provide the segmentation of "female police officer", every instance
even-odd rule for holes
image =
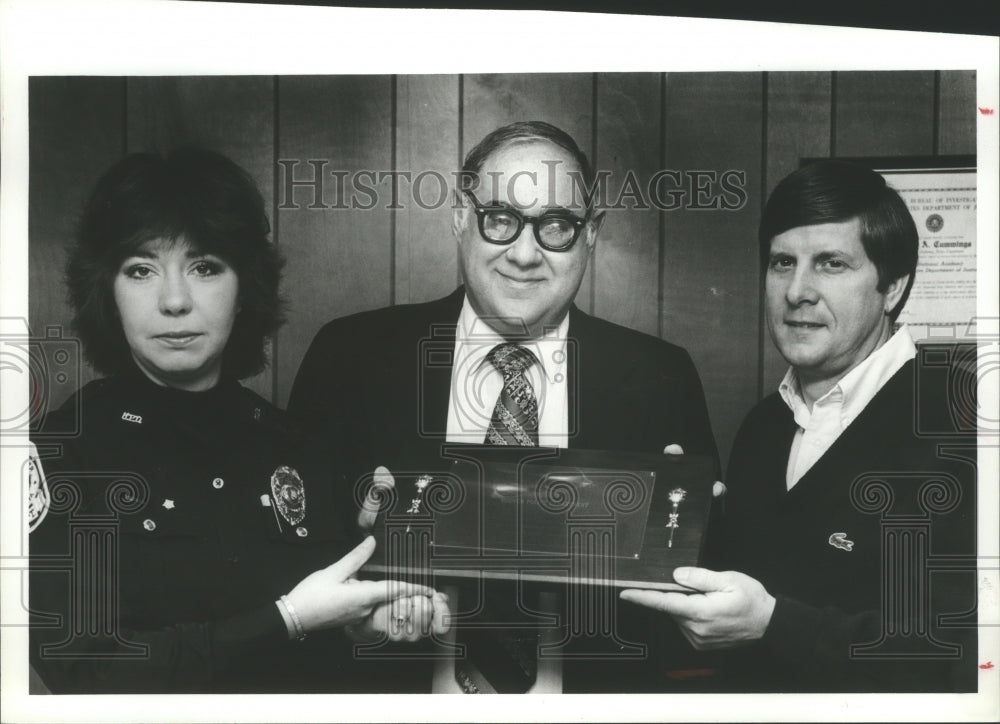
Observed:
[[[337,561],[350,546],[349,506],[334,504],[334,490],[346,488],[328,467],[309,463],[309,475],[289,463],[295,437],[282,413],[236,381],[265,367],[265,339],[282,321],[279,293],[281,258],[268,239],[269,227],[261,197],[250,177],[224,156],[189,148],[167,156],[132,154],[113,166],[99,182],[85,209],[66,273],[76,329],[91,365],[110,376],[88,384],[48,419],[35,439],[41,458],[35,464],[31,550],[32,665],[55,692],[328,691],[350,688],[350,643],[342,628],[351,625],[362,638],[385,631],[395,641],[443,630],[444,600],[427,587],[352,579],[376,545],[370,537]]]

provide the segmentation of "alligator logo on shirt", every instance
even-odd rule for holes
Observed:
[[[831,534],[828,540],[830,545],[849,552],[853,550],[854,542],[847,539],[847,534],[844,532],[836,532]]]

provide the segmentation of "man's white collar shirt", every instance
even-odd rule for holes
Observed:
[[[792,412],[798,428],[793,440],[786,471],[786,486],[789,491],[825,453],[896,372],[915,356],[916,348],[905,324],[884,344],[848,373],[830,390],[814,403],[811,411],[801,394],[798,379],[793,368],[789,368],[779,386],[779,394]]]
[[[488,353],[505,339],[478,316],[466,297],[459,317],[455,340],[447,425],[447,441],[482,444],[503,385],[503,376],[487,358]],[[518,342],[534,353],[539,363],[531,365],[525,372],[535,394],[539,410],[539,445],[568,448],[567,361],[566,353],[569,318],[568,314],[560,324],[536,339]]]

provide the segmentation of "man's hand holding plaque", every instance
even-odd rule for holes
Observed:
[[[722,649],[757,640],[763,637],[775,605],[775,600],[758,581],[744,574],[732,571],[718,572],[696,567],[681,567],[674,570],[674,581],[697,592],[692,594],[679,592],[626,589],[619,594],[622,599],[668,614],[674,618],[686,639],[698,650]]]
[[[766,630],[776,601],[757,580],[736,571],[718,572],[696,567],[680,567],[674,570],[674,581],[696,593],[625,589],[620,594],[621,599],[672,615],[685,637],[697,650],[710,650],[730,647],[760,639]],[[727,491],[723,482],[715,481],[712,492],[714,498],[723,497]],[[672,444],[664,448],[664,454],[680,455],[684,452],[680,445]]]

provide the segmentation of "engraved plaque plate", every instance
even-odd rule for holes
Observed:
[[[715,465],[709,458],[546,448],[493,447],[452,444],[444,446],[440,469],[397,477],[395,499],[379,515],[374,532],[380,545],[364,570],[383,573],[557,581],[666,589],[681,588],[671,581],[674,567],[698,563],[711,501]],[[605,559],[592,569],[604,572],[596,578],[580,573],[592,568],[579,562],[589,556]]]

